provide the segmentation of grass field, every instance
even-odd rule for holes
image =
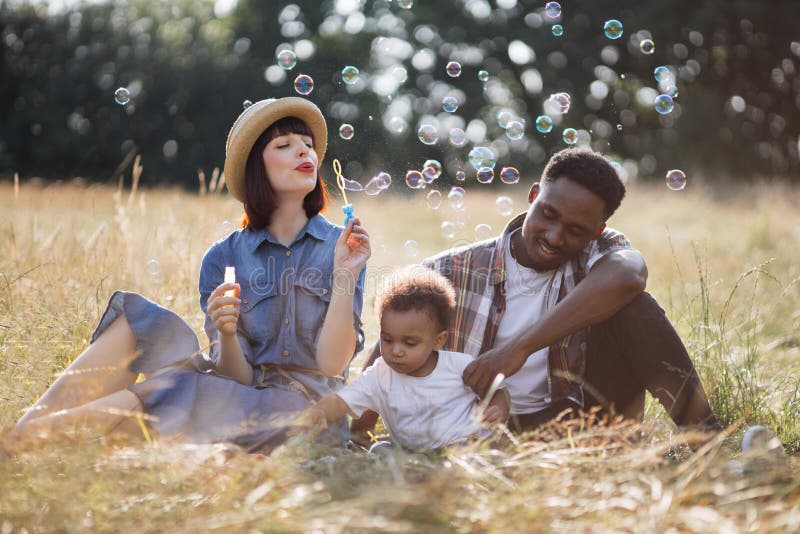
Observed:
[[[297,439],[267,458],[220,447],[149,445],[134,447],[95,442],[79,446],[64,443],[0,462],[0,532],[206,530],[336,532],[343,530],[422,531],[659,531],[732,532],[796,531],[800,526],[800,479],[794,454],[800,451],[800,206],[800,192],[768,183],[713,192],[692,184],[686,191],[673,192],[663,187],[634,186],[610,225],[625,232],[649,260],[649,291],[660,301],[685,341],[701,373],[715,410],[731,428],[731,437],[717,436],[695,452],[680,447],[686,438],[667,422],[659,405],[649,402],[645,424],[589,429],[549,429],[515,442],[502,436],[498,450],[481,445],[440,455],[398,454],[382,457],[329,449]],[[212,194],[201,196],[170,190],[126,191],[75,184],[44,186],[0,184],[0,429],[9,427],[86,344],[113,289],[138,291],[176,311],[201,334],[203,324],[195,290],[201,256],[210,244],[235,227],[242,209],[233,199]],[[372,296],[382,274],[455,244],[474,240],[474,226],[483,222],[499,233],[506,219],[494,210],[497,194],[512,196],[516,212],[525,209],[526,190],[511,189],[467,192],[465,212],[427,209],[422,192],[411,198],[351,197],[373,240],[364,319],[369,346],[378,336],[371,312]],[[777,431],[790,455],[789,465],[774,468],[753,464],[743,476],[725,464],[737,456],[741,428],[758,422]],[[455,238],[445,238],[439,227],[445,219],[458,224]],[[406,240],[419,242],[419,256],[406,254]],[[337,204],[328,212],[334,221],[342,219]]]

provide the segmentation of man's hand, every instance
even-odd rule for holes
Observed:
[[[487,392],[492,382],[497,374],[501,373],[507,377],[512,375],[520,369],[526,360],[526,356],[521,358],[515,355],[507,348],[492,348],[480,355],[466,367],[462,376],[464,383],[470,387],[479,397],[483,398]]]

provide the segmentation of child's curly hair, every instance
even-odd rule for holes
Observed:
[[[455,291],[449,280],[439,273],[417,265],[415,268],[407,269],[394,273],[386,284],[375,298],[375,312],[380,322],[384,310],[404,311],[415,310],[424,310],[437,321],[440,329],[445,330],[449,328],[453,311],[456,303]]]

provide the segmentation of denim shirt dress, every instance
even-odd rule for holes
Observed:
[[[135,293],[118,292],[113,295],[94,335],[93,341],[120,315],[125,315],[136,336],[138,355],[130,366],[131,370],[153,375],[129,388],[141,399],[149,423],[159,434],[193,442],[231,441],[254,450],[266,447],[277,439],[298,413],[312,401],[338,390],[346,380],[347,368],[342,377],[326,377],[320,372],[315,359],[315,347],[331,299],[334,247],[343,229],[318,215],[312,217],[288,247],[281,244],[265,230],[239,229],[212,245],[203,258],[199,280],[200,306],[205,313],[210,293],[223,282],[226,266],[235,266],[236,280],[242,289],[237,334],[244,357],[254,368],[252,384],[244,385],[215,371],[214,364],[219,356],[218,331],[206,312],[205,331],[209,340],[208,350],[203,352],[191,327],[171,311]],[[353,356],[363,348],[364,337],[360,317],[363,304],[364,269],[356,282],[353,318],[357,341]]]

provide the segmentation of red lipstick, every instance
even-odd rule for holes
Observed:
[[[304,162],[296,166],[294,170],[305,173],[312,173],[315,171],[315,167],[312,163],[308,162]]]

